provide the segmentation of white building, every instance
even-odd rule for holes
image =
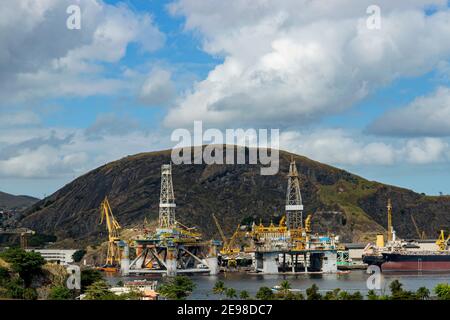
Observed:
[[[72,257],[75,252],[79,250],[75,249],[28,249],[27,251],[37,252],[41,254],[41,255],[47,262],[59,264],[63,265],[67,265],[74,262]]]

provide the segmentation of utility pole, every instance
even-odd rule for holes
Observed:
[[[159,215],[159,227],[163,229],[169,229],[175,226],[175,207],[176,207],[173,188],[172,177],[172,169],[171,164],[167,164],[161,166],[161,190],[160,194]]]
[[[296,163],[291,156],[291,159],[288,177],[288,182],[286,202],[286,224],[289,230],[303,228],[303,207],[298,174]]]

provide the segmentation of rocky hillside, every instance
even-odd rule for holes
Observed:
[[[13,195],[6,193],[0,191],[0,210],[23,210],[27,208],[36,203],[36,202],[40,200],[29,196],[18,195],[20,196]]]
[[[268,222],[278,220],[283,213],[290,156],[296,160],[301,180],[302,195],[307,214],[313,214],[313,231],[339,233],[344,241],[371,241],[376,233],[386,231],[386,204],[388,196],[392,198],[394,215],[393,222],[399,236],[407,238],[417,237],[417,233],[412,223],[411,214],[428,237],[436,237],[440,228],[450,228],[450,197],[430,197],[407,190],[370,181],[336,168],[296,155],[280,152],[280,172],[273,176],[260,176],[260,165],[173,165],[173,178],[177,207],[176,211],[177,219],[187,226],[198,226],[207,237],[219,236],[210,214],[215,213],[221,222],[226,233],[231,233],[239,222],[252,220]],[[160,166],[170,161],[170,151],[161,151],[130,156],[98,168],[78,178],[52,195],[40,201],[28,210],[21,221],[22,225],[46,234],[55,234],[62,243],[97,243],[106,238],[105,226],[99,226],[99,206],[105,195],[109,197],[115,216],[124,227],[141,226],[146,216],[148,221],[155,222],[157,218],[160,187]]]

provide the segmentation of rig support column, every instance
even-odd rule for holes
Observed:
[[[123,247],[121,263],[121,272],[122,276],[126,276],[129,275],[130,262],[129,255],[129,248],[128,244],[125,244]]]
[[[274,274],[278,273],[278,267],[277,262],[278,252],[269,252],[267,253],[263,253],[263,273],[266,274]]]
[[[166,265],[167,269],[167,275],[170,276],[176,276],[177,272],[177,253],[176,249],[172,248],[168,248],[167,251]]]

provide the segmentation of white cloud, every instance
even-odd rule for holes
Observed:
[[[450,88],[441,87],[432,94],[418,98],[408,105],[401,108],[390,110],[378,119],[373,122],[368,128],[368,132],[377,134],[399,136],[450,136]]]
[[[446,141],[436,138],[414,139],[405,139],[392,142],[376,141],[368,140],[367,138],[359,137],[351,132],[340,129],[322,129],[307,134],[295,131],[289,131],[285,132],[280,135],[280,144],[281,148],[304,155],[321,162],[338,165],[397,165],[407,163],[422,165],[450,160],[450,150],[449,145]]]
[[[104,63],[117,63],[125,56],[128,45],[136,42],[143,51],[152,51],[161,47],[164,41],[164,36],[153,23],[151,15],[133,12],[124,4],[110,5],[100,0],[80,0],[76,2],[81,8],[81,30],[69,30],[66,26],[66,20],[69,16],[66,12],[67,6],[75,4],[70,0],[17,0],[3,2],[0,14],[0,71],[0,80],[3,84],[0,88],[0,98],[15,102],[40,97],[65,96],[84,96],[117,92],[121,88],[126,88],[127,83],[122,80],[103,74]]]
[[[195,84],[191,91],[186,94],[177,107],[170,111],[164,123],[171,126],[181,126],[196,120],[202,120],[216,125],[227,124],[240,125],[245,124],[266,123],[285,125],[306,123],[322,116],[339,112],[349,107],[375,90],[400,77],[416,76],[431,70],[442,61],[450,57],[450,13],[447,8],[432,15],[425,15],[423,8],[428,5],[446,6],[446,1],[378,1],[382,11],[382,30],[369,30],[366,26],[366,9],[372,1],[309,1],[210,1],[206,3],[193,0],[181,0],[170,6],[172,14],[186,16],[186,30],[199,32],[204,41],[203,49],[210,54],[224,56],[224,62],[211,71],[206,79]]]
[[[175,87],[171,79],[171,72],[167,70],[156,68],[149,75],[144,82],[141,88],[140,95],[140,101],[145,104],[151,106],[165,106],[169,104],[174,98],[176,94]]]

